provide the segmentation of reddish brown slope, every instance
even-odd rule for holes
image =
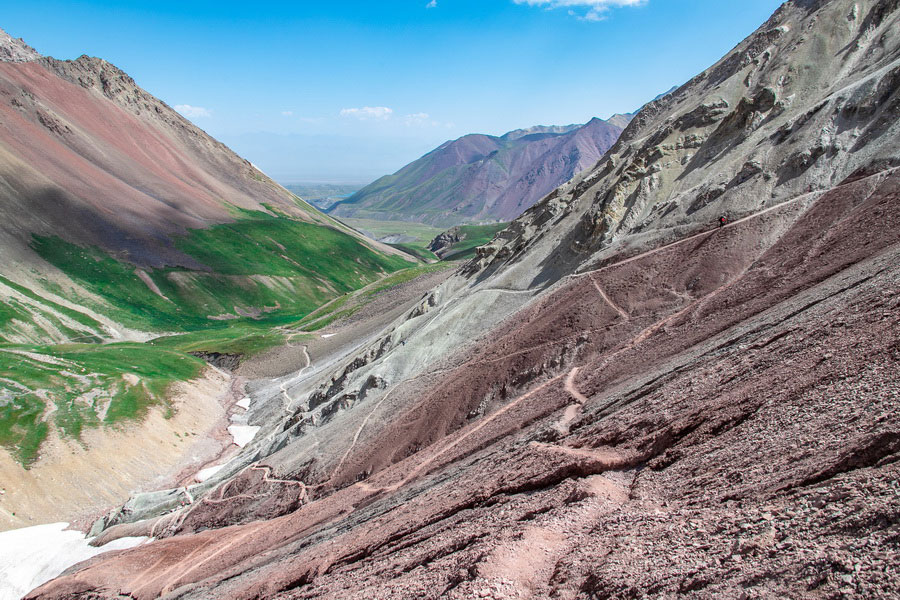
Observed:
[[[71,240],[101,245],[110,251],[127,251],[131,259],[144,264],[185,261],[168,247],[166,236],[190,228],[230,221],[229,206],[256,209],[268,202],[299,217],[303,215],[283,189],[158,100],[141,90],[128,76],[102,60],[83,57],[75,61],[35,60],[23,62],[0,62],[0,172],[3,176],[2,209],[6,244],[27,244],[31,233],[59,235]]]
[[[186,535],[188,531],[218,526],[230,503],[239,510],[245,498],[274,493],[273,482],[250,475],[189,511],[173,538],[104,558],[41,589],[34,597],[60,597],[88,590],[150,598],[169,593],[179,597],[291,597],[467,597],[484,588],[489,598],[629,594],[629,589],[670,593],[701,590],[710,595],[797,593],[807,588],[830,594],[855,585],[876,594],[897,583],[883,570],[891,552],[891,481],[900,444],[900,422],[891,408],[900,400],[897,337],[900,302],[900,232],[890,224],[900,217],[900,177],[893,172],[851,182],[819,197],[799,198],[772,211],[570,279],[567,285],[485,337],[497,340],[428,390],[419,403],[372,439],[364,435],[328,486],[372,470],[374,476],[333,493],[313,488],[308,493],[322,498],[274,520]],[[872,558],[858,567],[845,561],[865,542]],[[467,424],[467,416],[492,389],[483,417]],[[422,386],[412,384],[393,393],[422,394]],[[860,493],[868,500],[852,509]],[[827,501],[842,500],[826,512]]]

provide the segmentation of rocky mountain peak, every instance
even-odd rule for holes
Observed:
[[[529,135],[538,134],[564,134],[575,130],[583,126],[582,124],[572,124],[561,126],[544,126],[540,125],[511,131],[501,136],[501,139],[510,141],[522,138]]]
[[[0,62],[24,62],[37,60],[41,58],[40,54],[26,43],[20,38],[14,38],[5,31],[0,28]]]
[[[563,217],[578,223],[571,226],[573,241],[564,248],[546,247],[558,260],[575,264],[632,233],[704,227],[723,212],[740,216],[764,209],[780,201],[837,185],[856,170],[890,156],[893,147],[885,142],[896,129],[897,75],[900,63],[900,44],[890,29],[900,21],[900,6],[895,0],[841,1],[825,2],[787,2],[764,25],[713,66],[678,89],[665,94],[644,106],[628,125],[602,162],[552,193],[516,220],[496,243],[481,250],[482,266],[499,257],[501,263],[532,245]],[[819,61],[824,43],[835,60]]]

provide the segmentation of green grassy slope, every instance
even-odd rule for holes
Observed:
[[[437,271],[455,267],[448,263],[438,262],[438,263],[422,265],[398,271],[369,286],[362,290],[346,294],[324,305],[297,322],[285,328],[288,332],[292,330],[309,332],[319,330],[343,318],[348,317],[372,301],[376,295],[393,287],[410,281],[420,276]]]
[[[0,343],[39,341],[48,337],[86,342],[100,342],[106,334],[103,324],[87,314],[67,307],[33,290],[0,276]]]
[[[141,418],[152,405],[166,405],[166,391],[171,382],[195,378],[204,366],[202,361],[184,353],[146,345],[147,344],[76,344],[45,346],[20,345],[0,347],[0,425],[0,444],[8,449],[22,464],[27,465],[36,459],[40,447],[52,426],[63,435],[78,439],[84,428]]]
[[[241,218],[233,223],[192,231],[174,244],[210,270],[170,268],[152,270],[146,274],[160,292],[155,291],[141,278],[133,265],[111,257],[98,248],[84,248],[57,238],[35,236],[33,248],[45,259],[81,285],[105,299],[111,305],[110,314],[125,325],[149,331],[179,331],[214,328],[218,319],[263,318],[276,321],[279,317],[298,318],[338,295],[364,286],[386,273],[410,266],[409,262],[399,257],[379,254],[345,233],[332,229],[258,211],[244,211]]]
[[[203,267],[193,269],[170,267],[140,271],[132,264],[94,247],[77,246],[58,237],[33,236],[32,249],[94,297],[66,297],[86,309],[82,313],[48,298],[61,293],[45,280],[30,289],[0,276],[0,416],[0,443],[26,467],[38,457],[41,444],[54,428],[62,435],[78,439],[86,427],[108,426],[141,418],[152,405],[166,406],[166,389],[174,382],[196,378],[205,364],[189,353],[200,352],[251,355],[281,343],[290,332],[283,326],[295,324],[320,306],[412,265],[411,261],[377,252],[321,215],[317,225],[274,212],[237,211],[235,222],[192,231],[173,241],[176,247]],[[148,343],[101,344],[109,334],[89,313],[103,315],[131,329],[160,334]],[[64,340],[90,343],[55,343]]]

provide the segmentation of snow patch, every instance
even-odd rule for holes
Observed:
[[[245,410],[248,410],[250,406],[251,401],[250,397],[244,397],[236,403],[236,406],[241,408]]]
[[[200,483],[204,482],[210,478],[222,469],[225,466],[225,464],[208,467],[199,471],[195,476],[195,480]]]
[[[69,567],[102,553],[136,546],[149,538],[143,537],[128,537],[115,540],[101,547],[93,547],[88,544],[92,538],[88,538],[81,532],[67,529],[68,523],[60,522],[0,532],[0,600],[17,600],[33,589],[56,577]]]
[[[248,444],[253,439],[260,428],[259,426],[235,425],[230,425],[227,429],[232,436],[236,445],[242,448]]]

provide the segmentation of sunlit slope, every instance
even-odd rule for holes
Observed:
[[[596,118],[584,125],[559,128],[541,127],[511,132],[501,137],[473,134],[447,142],[393,174],[383,177],[328,208],[329,213],[343,218],[350,217],[419,222],[441,227],[464,224],[508,221],[518,216],[545,195],[577,173],[594,165],[615,142],[622,128]]]
[[[293,312],[310,310],[323,301],[370,282],[375,275],[405,264],[394,249],[372,242],[306,204],[136,84],[132,78],[104,60],[83,56],[71,62],[40,56],[20,41],[4,37],[7,60],[0,60],[0,227],[1,274],[0,341],[38,343],[52,341],[131,338],[124,326],[151,330],[205,322],[208,316],[254,314],[278,305]]]
[[[0,40],[0,107],[0,444],[25,466],[39,460],[41,443],[55,435],[79,439],[85,428],[142,419],[151,406],[167,407],[169,384],[198,376],[205,365],[193,353],[227,353],[239,358],[278,344],[285,337],[279,326],[295,323],[324,303],[413,264],[394,248],[371,241],[304,202],[140,87],[129,76],[104,60],[83,56],[71,62],[42,57],[19,41],[0,35]],[[153,345],[141,343],[164,334],[167,342]]]

